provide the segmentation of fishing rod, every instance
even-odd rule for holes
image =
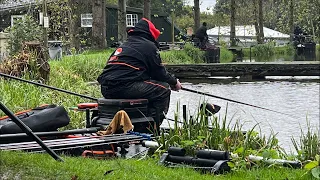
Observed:
[[[24,82],[39,86],[55,90],[73,95],[88,99],[96,101],[99,99],[97,98],[96,98],[80,94],[76,93],[66,90],[43,84],[27,80],[13,76],[2,73],[0,73],[0,76],[6,77],[12,79],[13,79]],[[242,102],[226,98],[210,94],[194,90],[182,87],[181,89],[187,91],[194,93],[208,96],[236,103],[253,107],[269,111],[285,115],[294,117],[288,114],[277,111],[270,109]]]
[[[292,115],[281,112],[274,110],[258,106],[242,102],[226,98],[210,94],[194,90],[182,87],[181,89],[186,91],[194,93],[208,96],[224,100],[240,104],[249,106],[265,110],[277,113],[284,115],[285,115],[293,117]]]
[[[70,91],[55,87],[39,83],[27,80],[13,76],[2,73],[0,73],[0,76],[6,77],[12,79],[13,79],[24,82],[39,86],[55,90],[66,93],[77,96],[88,99],[96,101],[99,99],[97,98],[96,98],[80,94],[76,93]]]

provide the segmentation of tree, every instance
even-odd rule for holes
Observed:
[[[199,0],[194,0],[194,30],[197,30],[200,26],[200,7]]]
[[[151,14],[150,10],[152,10],[150,8],[151,0],[144,0],[144,17],[150,20],[151,18]]]
[[[95,49],[104,49],[106,46],[106,15],[105,11],[106,5],[106,1],[104,0],[93,0],[92,3],[92,14],[93,18],[92,29],[92,48]]]
[[[293,1],[295,0],[290,0],[290,14],[289,18],[290,17],[289,21],[290,31],[291,32],[290,35],[290,41],[293,41],[294,24],[293,21],[294,23],[294,3]]]
[[[236,46],[236,41],[235,36],[236,38],[235,29],[235,19],[236,7],[235,0],[231,0],[230,9],[230,25],[231,23],[230,28],[230,38],[231,46]]]
[[[78,27],[79,25],[81,10],[80,4],[82,3],[81,0],[69,0],[69,8],[70,6],[69,17],[70,22],[69,25],[70,44],[70,47],[76,49],[74,50],[79,50],[80,48],[79,29]]]
[[[118,13],[118,40],[119,42],[123,42],[125,41],[127,36],[126,27],[126,0],[118,0],[118,8],[119,6]]]
[[[259,0],[259,4],[258,2],[259,9],[258,7],[259,11],[258,19],[259,25],[259,36],[260,42],[257,43],[263,43],[264,38],[264,34],[263,27],[264,27],[263,24],[263,5],[262,0]]]

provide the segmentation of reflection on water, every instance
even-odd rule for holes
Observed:
[[[320,82],[286,81],[261,81],[259,82],[233,82],[226,84],[192,83],[183,82],[184,87],[219,96],[279,111],[291,115],[289,116],[251,107],[222,100],[192,93],[185,91],[173,92],[171,96],[170,108],[168,113],[168,117],[172,118],[176,109],[177,102],[180,102],[181,108],[183,104],[187,105],[191,116],[195,113],[199,103],[206,101],[219,105],[222,107],[217,116],[223,117],[226,113],[225,110],[228,104],[227,120],[233,125],[237,119],[243,124],[244,130],[248,130],[258,123],[260,125],[255,129],[269,136],[272,132],[277,134],[280,143],[288,152],[292,148],[291,137],[299,138],[301,128],[306,132],[307,127],[307,123],[306,119],[308,119],[312,128],[314,128],[314,132],[318,132],[320,124],[320,113],[319,100]],[[164,122],[162,126],[168,126],[168,122]]]

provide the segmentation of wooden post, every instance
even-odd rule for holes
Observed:
[[[126,0],[118,0],[118,7],[119,5],[118,14],[118,41],[122,43],[123,42],[125,41],[127,36],[126,27]]]
[[[173,8],[171,11],[171,20],[172,18],[171,27],[172,41],[173,46],[175,42],[175,34],[174,29],[175,31],[174,24],[174,17],[175,19],[174,15],[175,17],[174,10]]]

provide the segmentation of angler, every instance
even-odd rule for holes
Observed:
[[[159,120],[156,120],[156,124],[159,126],[164,118],[163,111],[165,115],[169,108],[171,90],[177,91],[181,89],[181,85],[178,79],[177,79],[170,74],[162,64],[162,62],[159,51],[160,44],[156,41],[160,34],[160,31],[156,28],[152,22],[147,19],[143,18],[128,32],[129,39],[121,45],[112,53],[102,73],[97,79],[101,86],[102,95],[107,99],[147,99],[149,106],[149,112],[153,118],[158,110],[160,114]]]

